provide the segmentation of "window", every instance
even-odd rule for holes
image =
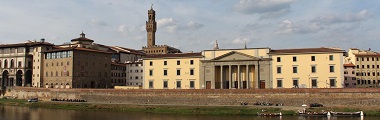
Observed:
[[[20,60],[18,63],[18,68],[21,68],[22,66],[22,64]]]
[[[293,67],[293,73],[297,73],[297,67]]]
[[[283,87],[282,82],[282,80],[280,79],[278,80],[277,81],[277,86],[278,88],[282,88]]]
[[[163,88],[168,88],[168,81],[163,81]]]
[[[294,55],[293,60],[294,63],[295,61],[296,63],[297,59]]]
[[[315,56],[311,56],[311,61],[315,61]]]
[[[164,65],[167,65],[167,61],[164,61]]]
[[[181,88],[181,81],[179,80],[177,80],[176,85],[177,88]]]
[[[335,79],[330,79],[330,87],[335,87],[336,86],[335,83]]]
[[[362,68],[365,68],[364,64],[363,66],[362,64]]]
[[[317,88],[317,79],[313,79],[311,80],[312,84],[312,88]]]
[[[163,73],[165,77],[166,75],[167,77],[167,69],[164,69]]]
[[[140,77],[136,76],[135,75],[135,79],[138,79]]]
[[[332,61],[334,60],[333,55],[329,55],[329,60]]]
[[[177,75],[181,75],[180,69],[177,69],[177,73],[176,71]]]
[[[298,84],[298,79],[293,79],[293,86],[294,88],[298,88],[299,87]]]
[[[282,67],[277,67],[277,74],[281,74],[282,73],[281,68]]]
[[[190,75],[194,75],[194,69],[190,69]]]
[[[190,81],[190,88],[195,88],[195,82],[194,81]]]
[[[152,82],[154,81],[149,81],[149,88],[153,88],[154,83]]]
[[[311,66],[311,73],[316,73],[316,66]]]
[[[194,63],[194,61],[192,60],[190,60],[190,65],[193,65]]]
[[[367,57],[367,61],[369,61],[369,57]]]
[[[281,57],[277,57],[277,62],[281,62]]]
[[[356,68],[359,68],[359,65],[356,65]]]
[[[153,62],[151,60],[150,62],[150,66],[153,66]]]
[[[153,76],[153,70],[149,70],[149,76]]]
[[[177,60],[177,65],[180,65],[180,60]]]
[[[367,65],[367,68],[370,68],[370,65]]]
[[[329,68],[330,72],[334,72],[334,66],[332,65],[331,64]]]

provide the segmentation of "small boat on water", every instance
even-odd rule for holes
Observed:
[[[299,112],[298,114],[301,116],[322,116],[323,117],[328,116],[328,113],[330,112]]]
[[[257,113],[259,117],[260,116],[282,116],[282,113],[280,112],[278,113]]]
[[[364,113],[361,111],[357,111],[359,112],[331,112],[331,115],[334,116],[364,116]]]

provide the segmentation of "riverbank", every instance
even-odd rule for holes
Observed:
[[[104,111],[132,112],[140,112],[157,113],[180,114],[185,114],[208,115],[256,115],[264,110],[269,113],[276,113],[280,112],[284,115],[296,115],[298,110],[302,109],[302,107],[280,106],[255,106],[251,105],[241,106],[201,106],[179,105],[171,105],[137,104],[126,104],[104,103],[85,103],[63,102],[44,101],[34,102],[27,102],[26,100],[18,99],[0,99],[0,105],[10,106],[31,107],[41,108],[56,109],[79,110]],[[380,106],[367,107],[369,106],[361,107],[335,106],[333,107],[327,107],[307,109],[310,111],[324,111],[328,110],[346,112],[350,112],[363,111],[366,116],[380,116]]]

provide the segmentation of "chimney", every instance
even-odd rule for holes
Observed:
[[[41,41],[39,42],[45,42],[45,39],[43,38],[39,40]]]

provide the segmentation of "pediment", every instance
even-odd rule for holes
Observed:
[[[220,56],[213,59],[211,60],[216,61],[225,61],[240,60],[258,60],[259,58],[249,55],[239,52],[235,51],[232,51],[230,52]]]

